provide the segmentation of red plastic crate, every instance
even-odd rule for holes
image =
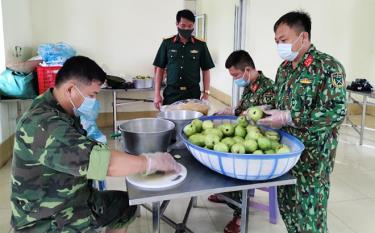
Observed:
[[[62,66],[44,66],[38,65],[37,68],[38,84],[39,94],[41,94],[43,93],[50,88],[55,86],[55,80],[57,72],[59,71]]]

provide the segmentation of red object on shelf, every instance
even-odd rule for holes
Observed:
[[[57,72],[59,71],[62,66],[44,66],[38,65],[37,68],[38,84],[39,94],[41,94],[43,93],[50,88],[55,86],[55,80]]]

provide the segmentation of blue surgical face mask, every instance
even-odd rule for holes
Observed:
[[[296,43],[302,34],[303,33],[301,33],[296,40],[292,43],[281,43],[277,44],[277,50],[280,57],[284,60],[291,61],[295,60],[298,55],[300,50],[301,50],[302,46],[296,51],[292,51],[292,47],[294,43]]]
[[[100,105],[98,101],[94,98],[88,97],[83,95],[81,91],[77,88],[79,87],[75,87],[80,94],[84,99],[84,100],[81,105],[77,108],[74,104],[72,100],[70,99],[71,104],[72,102],[73,107],[73,111],[76,117],[83,117],[89,120],[96,120],[97,117],[99,113],[100,107]]]
[[[250,83],[250,78],[248,81],[245,77],[245,74],[243,74],[242,77],[238,78],[234,80],[235,84],[240,87],[245,87],[249,85]]]

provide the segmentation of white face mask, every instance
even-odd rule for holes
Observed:
[[[294,43],[296,43],[302,34],[303,33],[301,33],[296,40],[292,43],[281,43],[277,44],[277,50],[280,57],[284,60],[291,61],[296,60],[294,59],[298,56],[300,49],[301,51],[302,45],[296,52],[292,51],[292,47]]]

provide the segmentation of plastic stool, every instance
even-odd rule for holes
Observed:
[[[268,205],[263,204],[261,203],[255,202],[251,200],[250,203],[250,207],[253,207],[260,210],[267,211],[269,212],[269,222],[273,224],[277,224],[278,218],[279,209],[278,211],[277,191],[277,187],[275,186],[271,186],[273,187],[263,188],[258,189],[256,190],[261,190],[269,193],[269,201]]]

